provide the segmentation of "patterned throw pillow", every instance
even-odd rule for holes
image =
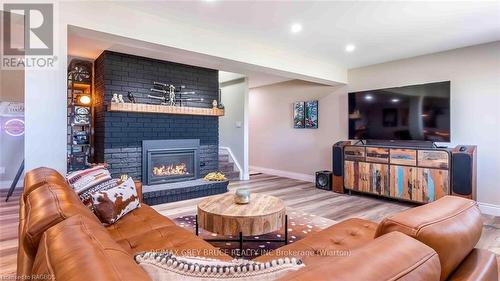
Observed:
[[[67,175],[66,179],[71,186],[78,195],[95,186],[106,181],[110,180],[111,178],[110,172],[102,165],[97,165],[93,167],[88,169],[73,172]]]
[[[92,194],[92,203],[94,212],[103,224],[112,224],[129,212],[140,207],[140,205],[136,188],[132,178],[128,178],[127,180],[117,186],[107,190],[103,190]]]
[[[78,195],[83,204],[89,208],[92,209],[92,195],[100,191],[105,191],[113,188],[123,183],[120,179],[111,179],[90,188],[84,191],[79,194]]]
[[[228,280],[239,281],[244,281],[257,280],[262,281],[279,279],[292,272],[301,269],[304,265],[301,260],[286,258],[274,260],[264,263],[257,262],[240,259],[227,262],[199,257],[186,257],[176,256],[171,253],[166,252],[162,253],[158,252],[143,252],[135,256],[135,260],[147,273],[153,281],[179,280],[188,281]]]

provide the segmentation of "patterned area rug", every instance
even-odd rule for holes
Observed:
[[[324,218],[311,214],[287,208],[288,222],[288,243],[290,244],[304,238],[310,233],[317,232],[330,226],[336,223],[334,220]],[[251,259],[283,246],[285,242],[264,242],[260,240],[284,240],[284,230],[282,230],[258,236],[252,236],[244,237],[244,239],[254,239],[255,241],[243,243],[243,252],[241,257],[247,259]],[[213,245],[233,257],[238,257],[239,253],[239,242],[209,242]],[[174,220],[177,225],[195,233],[195,215],[176,217]],[[204,240],[217,239],[233,239],[237,240],[238,236],[224,236],[209,232],[200,228],[199,234]]]

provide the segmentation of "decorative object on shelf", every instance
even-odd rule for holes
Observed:
[[[74,109],[74,116],[73,123],[71,124],[78,125],[89,125],[90,123],[90,109],[87,107],[79,106],[75,106]]]
[[[225,175],[223,173],[219,172],[212,172],[208,174],[204,177],[205,180],[210,181],[225,181],[226,179]]]
[[[69,67],[70,71],[69,71],[68,75],[71,75],[75,83],[82,83],[91,84],[92,80],[91,75],[92,77],[92,62],[79,60],[72,60]]]
[[[123,100],[123,95],[119,94],[118,97],[118,102],[121,103],[125,103],[124,98]]]
[[[155,81],[153,84],[153,88],[150,89],[150,91],[162,94],[162,96],[148,95],[149,98],[155,99],[161,101],[160,105],[177,106],[183,106],[183,102],[202,102],[204,98],[196,98],[189,96],[197,94],[193,91],[185,92],[181,90],[186,87],[183,85],[177,87],[173,85]],[[187,95],[189,97],[183,97],[183,95]]]
[[[90,105],[92,100],[91,99],[90,95],[87,94],[77,95],[77,103],[80,105],[88,106]]]
[[[136,101],[134,95],[130,92],[128,92],[127,96],[130,102],[132,103],[136,103]]]
[[[84,131],[79,131],[81,132],[76,132],[73,136],[73,144],[80,145],[85,144],[89,144],[89,141],[87,133]]]
[[[309,128],[316,129],[318,128],[318,103],[317,99],[312,101],[306,101],[305,104],[305,128]]]
[[[294,102],[293,107],[294,112],[293,117],[294,128],[310,128],[314,129],[318,128],[318,103],[317,99],[312,101],[304,101]]]
[[[225,108],[221,100],[222,96],[221,98],[222,92],[221,94],[221,89],[219,89],[218,98],[218,104],[217,108],[219,109],[223,109]]]
[[[113,93],[113,95],[111,101],[113,103],[119,103],[118,93],[117,95],[117,93]]]
[[[218,103],[217,100],[213,100],[212,103],[213,108],[217,108]]]
[[[248,188],[246,187],[242,187],[244,188],[239,188],[235,191],[234,202],[238,204],[248,204],[250,200],[250,193]]]
[[[304,102],[294,102],[293,107],[293,120],[294,128],[304,128],[304,116],[305,112],[304,107]]]
[[[123,182],[124,182],[129,178],[128,174],[123,174],[120,176],[120,180]]]

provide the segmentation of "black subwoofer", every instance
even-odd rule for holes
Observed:
[[[320,189],[327,190],[331,190],[332,188],[332,172],[330,171],[319,171],[317,172],[316,173],[316,187]]]

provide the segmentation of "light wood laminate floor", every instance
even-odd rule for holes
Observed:
[[[275,176],[261,174],[252,176],[249,181],[239,181],[231,182],[229,188],[233,190],[239,187],[246,186],[250,188],[251,192],[258,192],[276,196],[284,200],[287,207],[337,221],[341,221],[353,217],[362,218],[378,222],[387,216],[412,207],[414,205],[361,195],[345,195],[316,189],[312,183]],[[14,195],[6,204],[5,199],[6,191],[0,189],[0,278],[14,274],[16,267],[16,263],[19,199],[19,189]],[[481,239],[477,247],[488,249],[500,255],[500,217],[485,216],[485,223]],[[154,208],[164,215],[173,218],[185,215],[191,215],[196,213],[196,205],[201,199],[188,200],[154,206]]]

